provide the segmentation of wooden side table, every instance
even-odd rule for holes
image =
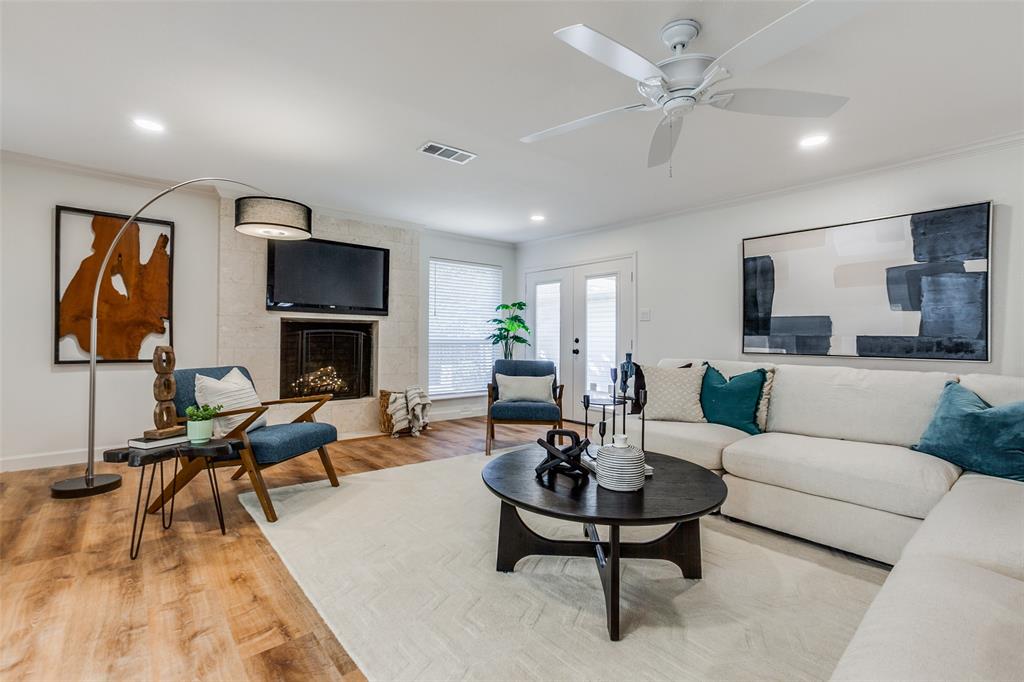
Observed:
[[[173,482],[178,472],[179,463],[183,457],[192,460],[196,458],[204,458],[219,524],[223,535],[226,531],[218,483],[213,464],[220,459],[234,457],[234,451],[242,444],[239,440],[212,439],[203,444],[181,443],[161,448],[143,449],[129,448],[118,448],[104,451],[104,462],[125,463],[130,467],[141,467],[129,552],[131,560],[136,559],[140,551],[146,519],[157,468],[159,468],[160,490],[165,487],[164,462],[174,459],[174,468],[172,475],[172,495],[168,511],[168,505],[161,507],[161,524],[164,529],[169,529],[173,521],[176,492],[173,487]],[[147,465],[150,469],[148,486],[144,486]],[[142,489],[147,488],[145,504],[142,504]]]

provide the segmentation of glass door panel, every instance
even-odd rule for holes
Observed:
[[[585,309],[586,331],[585,339],[586,357],[585,384],[587,392],[607,394],[610,382],[610,368],[618,364],[617,341],[617,274],[586,277],[585,294]]]
[[[536,284],[534,292],[535,297],[534,312],[534,332],[535,358],[545,360],[550,360],[555,363],[557,376],[562,377],[560,364],[561,344],[561,281],[555,281]]]

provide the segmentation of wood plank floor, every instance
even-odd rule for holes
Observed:
[[[246,478],[232,483],[227,468],[218,472],[228,535],[220,535],[207,480],[198,477],[178,496],[173,527],[163,531],[157,514],[149,517],[139,560],[129,560],[128,549],[139,471],[100,463],[97,469],[125,474],[123,487],[112,493],[85,500],[53,500],[47,488],[52,481],[81,474],[81,466],[0,473],[0,677],[4,680],[189,680],[193,679],[254,680],[363,680],[363,675],[334,637],[236,497],[251,489]],[[383,437],[335,443],[328,449],[339,476],[476,452],[484,450],[483,418],[439,422],[420,439]],[[265,472],[269,488],[325,478],[318,456],[311,453]],[[545,432],[543,427],[499,426],[495,449],[532,441]]]

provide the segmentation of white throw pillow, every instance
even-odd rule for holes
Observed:
[[[554,403],[553,392],[554,375],[549,375],[537,377],[495,374],[498,387],[498,399],[502,401],[519,402],[525,401]]]
[[[222,405],[224,412],[249,407],[257,407],[262,405],[253,385],[236,366],[221,380],[197,374],[195,378],[195,397],[197,405]],[[214,436],[220,438],[227,434],[239,424],[250,417],[250,413],[233,416],[214,418]],[[265,426],[267,422],[266,414],[262,414],[257,420],[247,427],[246,432]]]
[[[690,368],[670,368],[642,365],[648,398],[645,410],[645,418],[654,420],[692,422],[706,422],[700,403],[701,388],[706,366],[702,365]]]

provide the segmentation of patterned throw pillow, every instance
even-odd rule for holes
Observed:
[[[646,365],[643,370],[648,398],[645,412],[646,418],[654,420],[693,422],[706,422],[701,406],[700,397],[702,382],[707,367],[703,366],[688,368],[665,368]]]
[[[755,420],[758,427],[761,432],[767,432],[767,419],[770,396],[775,374],[775,368],[765,368],[765,377],[760,400],[757,407]]]
[[[634,376],[628,380],[626,396],[633,399],[630,404],[630,414],[639,414],[643,411],[643,407],[637,399],[639,396],[639,391],[646,389],[646,382],[641,364],[635,364],[634,371]],[[688,368],[692,367],[692,363],[686,363],[679,368]]]

